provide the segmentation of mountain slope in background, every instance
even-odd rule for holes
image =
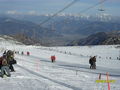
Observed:
[[[48,41],[52,42],[52,39],[51,38],[61,37],[63,36],[59,33],[56,33],[56,32],[50,29],[42,27],[40,25],[27,21],[15,20],[17,19],[5,17],[0,17],[0,34],[3,35],[8,35],[12,36],[19,41],[23,42],[25,44],[32,44],[41,43],[39,44],[43,43],[41,44],[46,45]],[[20,34],[24,34],[23,36],[25,37],[20,38],[22,36],[18,37]],[[22,39],[24,38],[24,40]]]
[[[111,22],[97,21],[82,20],[66,19],[68,20],[64,20],[59,22],[54,23],[53,25],[56,31],[60,33],[69,34],[73,34],[86,35],[84,36],[99,32],[109,32],[115,30],[120,30],[120,22],[113,22],[109,21]]]
[[[0,17],[0,34],[4,34],[8,35],[13,34],[11,35],[19,33],[23,33],[29,36],[33,36],[36,37],[34,36],[39,37],[47,37],[58,36],[58,34],[57,34],[51,30],[47,29],[49,28],[44,28],[36,24],[31,22],[18,20],[11,18],[4,17]]]
[[[15,36],[21,33],[25,33],[23,34],[30,38],[31,38],[30,40],[26,39],[28,40],[27,44],[31,42],[32,44],[37,41],[41,44],[43,45],[52,46],[56,46],[65,45],[75,40],[75,42],[80,40],[80,39],[99,32],[110,32],[116,30],[120,31],[120,18],[118,17],[112,17],[107,15],[99,16],[91,16],[73,15],[68,15],[62,14],[64,15],[58,15],[54,18],[48,22],[43,25],[40,26],[40,23],[45,20],[52,15],[42,15],[38,16],[32,15],[15,15],[1,16],[0,19],[0,34],[7,35],[13,35]],[[85,45],[85,41],[81,44]],[[31,41],[32,39],[32,37],[34,41]],[[92,43],[95,44],[97,43]],[[91,42],[93,42],[92,40]],[[97,44],[99,44],[98,42]],[[18,19],[20,20],[17,20]],[[29,21],[26,21],[27,20]],[[34,22],[31,22],[32,21]],[[106,37],[105,38],[106,40]],[[26,40],[25,41],[26,43]]]
[[[4,47],[15,44],[18,45],[25,45],[21,42],[20,42],[14,38],[10,36],[4,35],[0,35],[0,45],[4,45],[2,46]]]
[[[94,34],[91,35],[86,38],[78,40],[75,40],[68,44],[66,44],[71,46],[78,45],[109,45],[120,44],[120,31],[115,31],[107,33],[105,32],[101,32]]]
[[[108,14],[103,13],[105,14],[99,14],[92,16],[88,15],[72,14],[59,14],[47,22],[42,25],[42,26],[46,27],[50,29],[54,29],[54,31],[55,31],[62,34],[67,35],[65,34],[69,35],[72,34],[77,35],[75,34],[83,36],[84,34],[84,36],[99,32],[108,32],[114,30],[120,30],[120,17],[114,16],[112,16]],[[6,14],[5,16],[14,18],[25,21],[29,21],[39,24],[53,15],[53,14],[37,15],[14,15]]]

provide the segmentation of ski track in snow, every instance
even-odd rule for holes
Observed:
[[[40,61],[38,62],[42,62],[48,65],[49,67],[49,64],[52,64],[52,67],[55,68],[59,68],[75,71],[79,71],[79,73],[82,72],[96,74],[98,75],[100,72],[101,71],[103,71],[103,69],[98,70],[100,69],[96,70],[90,70],[87,66],[87,69],[85,65],[84,67],[84,64],[82,68],[77,66],[80,64],[75,64],[73,65],[69,63],[60,62],[52,63],[50,63],[52,62],[46,59],[42,58],[41,58],[34,56],[23,56],[25,55],[21,56],[24,58],[20,59],[16,58],[17,59],[22,61],[22,60],[26,62],[33,63],[35,62],[29,60],[32,58],[33,60],[37,60],[37,62]],[[63,82],[57,81],[50,78],[42,75],[38,73],[34,72],[33,71],[21,66],[18,66],[26,70],[32,74],[36,75],[37,76],[41,77],[45,79],[47,79],[53,82],[61,85],[72,89],[75,90],[82,90],[82,89],[69,85]],[[119,73],[120,72],[116,70],[115,72],[113,71],[112,73],[111,71],[109,72],[114,74],[109,75],[113,77],[113,76],[116,77],[120,77]],[[106,75],[106,71],[105,71],[101,73],[103,74],[101,75]],[[26,59],[27,60],[24,59],[25,57]],[[116,74],[117,71],[117,76]],[[89,84],[88,85],[89,87]]]
[[[82,89],[69,85],[59,81],[54,80],[45,76],[39,74],[33,71],[19,65],[16,65],[19,67],[27,71],[31,74],[35,75],[41,78],[47,79],[55,83],[59,84],[68,88],[70,88],[74,90],[80,90]]]
[[[90,70],[88,65],[77,64],[73,64],[66,62],[68,63],[57,61],[59,62],[53,63],[57,66],[54,67],[61,68],[62,68],[70,70],[83,72],[96,74],[100,74],[101,72],[102,75],[106,75],[106,72],[109,72],[110,74],[110,76],[119,77],[120,77],[120,70],[118,69],[112,69],[112,70],[108,68],[97,66],[97,69],[95,70]],[[50,63],[51,63],[51,61],[47,59],[34,56],[29,56],[29,57],[25,55],[23,57],[27,58],[25,57],[29,58],[27,59],[32,58],[33,60],[38,59],[43,62]],[[27,60],[27,61],[23,59],[21,59],[27,62],[34,63],[32,62]]]
[[[59,54],[53,51],[44,50],[40,52],[41,54],[41,56],[38,56],[34,55],[37,54],[38,54],[39,50],[30,47],[26,48],[24,45],[24,47],[20,47],[21,49],[26,50],[30,49],[32,53],[32,50],[35,54],[34,54],[29,56],[25,55],[16,54],[17,65],[14,66],[16,71],[17,72],[11,72],[11,77],[4,78],[0,78],[0,90],[107,90],[107,84],[105,83],[97,83],[94,81],[98,79],[99,72],[100,73],[102,74],[102,79],[105,80],[106,80],[106,72],[109,72],[110,74],[110,79],[112,80],[116,80],[116,83],[111,83],[111,90],[120,90],[120,85],[119,87],[120,79],[120,73],[118,65],[120,64],[120,63],[117,63],[118,61],[115,62],[115,65],[114,64],[110,64],[114,61],[109,61],[111,62],[107,64],[108,61],[106,60],[104,61],[107,67],[104,67],[104,65],[100,66],[99,67],[98,65],[96,70],[90,70],[89,68],[89,64],[87,66],[86,62],[88,63],[87,61],[83,61],[81,60],[81,62],[77,61],[78,60],[69,62],[67,59],[73,58],[71,60],[77,59],[80,57],[78,56],[72,56],[66,55],[62,53]],[[45,55],[45,57],[48,57],[51,53],[55,53],[59,55],[60,56],[62,56],[65,61],[59,60],[54,63],[51,63],[50,59],[41,57],[43,55]],[[115,50],[115,49],[110,46],[110,52],[108,51],[105,52],[107,56],[108,54],[115,57],[113,58],[116,58],[117,57],[111,54],[112,50],[116,51]],[[101,52],[98,52],[97,49],[99,50],[100,48],[95,47],[96,49],[97,50],[92,52],[95,53],[97,52],[102,55],[102,52],[105,50],[103,49],[100,50],[104,50]],[[88,59],[88,57],[80,56],[81,59],[86,59],[84,60]],[[90,54],[88,53],[91,51],[86,51],[82,53],[88,56],[86,53]],[[109,64],[114,66],[116,65],[117,65],[115,68],[109,67]],[[76,49],[71,48],[75,51],[72,53],[77,53]],[[64,48],[59,48],[59,50],[63,50],[64,52]],[[106,58],[105,56],[101,59],[105,59]],[[84,47],[82,48],[88,50],[87,49],[86,47],[84,48]],[[65,48],[68,49],[69,51],[69,48]],[[98,62],[100,62],[99,59]],[[107,46],[106,47],[109,49]]]
[[[63,90],[61,89],[68,90],[80,90],[82,89],[72,86],[68,85],[64,83],[56,81],[44,76],[37,73],[33,71],[19,65],[16,65],[15,68],[17,72],[12,72],[12,76],[11,77],[3,78],[1,79],[2,83],[0,83],[1,87],[0,86],[0,90],[9,90],[7,89],[12,90],[53,90],[54,87],[54,90]],[[52,84],[49,84],[50,83]],[[63,88],[60,88],[61,87]]]
[[[62,86],[62,87],[66,87],[70,89],[67,90],[83,90],[79,87],[79,88],[65,83],[57,80],[52,79],[46,76],[41,75],[40,73],[34,72],[34,71],[24,67],[20,65],[16,65],[19,67],[25,70],[31,74],[38,76],[39,78],[43,78],[58,84]],[[16,59],[19,60],[24,60],[22,59]],[[26,60],[23,61],[28,62]],[[52,64],[51,61],[50,64]],[[56,67],[57,66],[53,67],[56,68]],[[34,62],[29,62],[32,63]],[[61,88],[60,90],[62,90]],[[66,90],[68,89],[64,89]],[[35,59],[35,58],[34,57],[34,59]],[[59,68],[59,67],[58,66],[58,68]],[[56,89],[55,88],[55,90],[56,90]]]

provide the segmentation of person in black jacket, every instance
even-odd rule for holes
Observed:
[[[89,61],[90,67],[90,69],[93,69],[93,57],[90,57]]]

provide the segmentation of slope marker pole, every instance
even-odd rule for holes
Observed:
[[[108,85],[108,90],[110,90],[110,86],[109,79],[109,73],[108,72],[106,73]]]
[[[99,80],[101,80],[101,72],[99,75]]]

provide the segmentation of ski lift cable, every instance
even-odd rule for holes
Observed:
[[[101,0],[101,1],[87,8],[80,11],[79,14],[83,13],[89,10],[90,9],[97,7],[97,6],[102,4],[106,1],[108,0]]]
[[[40,22],[40,26],[46,23],[54,17],[60,13],[74,4],[79,0],[75,0],[73,1],[67,5],[62,9],[57,12],[47,19],[41,23]]]
[[[96,4],[89,7],[79,12],[79,13],[83,13],[91,9],[96,7],[101,4],[107,1],[108,0],[104,0],[102,1],[101,1],[97,3]]]
[[[75,1],[79,1],[77,0],[75,0],[73,1],[66,6],[62,9],[57,12],[47,19],[38,25],[40,25],[41,26],[46,23],[57,15],[63,11],[71,6],[77,2]],[[83,13],[93,8],[94,8],[103,3],[108,0],[104,0],[102,1],[101,1],[97,3],[96,4],[89,7],[85,9],[80,11],[79,13]]]

